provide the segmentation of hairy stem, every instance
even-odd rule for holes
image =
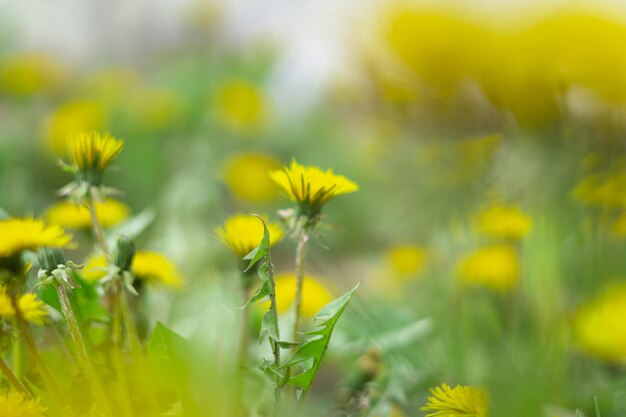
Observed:
[[[0,370],[5,376],[12,387],[17,390],[23,392],[32,397],[31,393],[23,384],[17,376],[12,370],[9,365],[4,358],[0,357]]]
[[[292,334],[292,341],[297,343],[300,323],[302,296],[303,296],[302,292],[305,269],[306,251],[307,244],[309,237],[306,229],[303,227],[299,229],[297,236],[297,243],[295,265],[296,289],[294,304],[294,320]]]
[[[87,203],[91,218],[93,231],[96,238],[101,249],[105,254],[109,258],[110,254],[103,227],[97,215],[93,193],[91,191],[87,199]]]
[[[57,286],[57,292],[64,315],[65,315],[69,330],[76,349],[79,364],[89,383],[95,400],[100,404],[107,415],[111,415],[111,410],[105,393],[99,381],[94,367],[88,355],[84,340],[76,319],[68,296],[65,290],[61,286]]]

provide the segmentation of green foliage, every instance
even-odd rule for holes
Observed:
[[[314,321],[320,322],[316,329],[309,332],[305,333],[306,339],[293,355],[281,368],[289,368],[296,365],[300,365],[301,369],[299,373],[290,377],[288,382],[306,391],[310,389],[328,347],[334,327],[350,301],[359,284],[354,288],[325,306],[314,316]]]

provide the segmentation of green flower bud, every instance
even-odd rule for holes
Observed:
[[[135,245],[133,241],[129,238],[123,235],[122,235],[117,238],[114,253],[114,264],[119,267],[121,271],[130,271],[132,264],[136,251]]]
[[[38,250],[38,258],[41,269],[48,271],[52,271],[56,269],[60,265],[65,265],[66,262],[64,257],[64,253],[62,249],[57,247],[45,247]]]

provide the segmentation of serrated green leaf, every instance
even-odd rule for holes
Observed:
[[[259,343],[263,343],[261,342],[266,339],[264,337],[268,337],[275,341],[278,339],[277,330],[278,326],[275,315],[270,311],[268,310],[263,316],[261,324],[260,337]]]
[[[281,366],[281,369],[288,368],[296,365],[300,365],[300,371],[289,379],[290,383],[308,392],[315,378],[327,349],[335,326],[338,320],[347,306],[358,286],[358,283],[354,288],[335,300],[323,307],[314,317],[314,321],[320,322],[316,329],[309,332],[305,333],[305,340],[291,358]]]

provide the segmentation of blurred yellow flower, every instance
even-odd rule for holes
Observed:
[[[305,166],[301,165],[294,159],[289,166],[282,169],[270,172],[270,177],[291,200],[298,203],[302,214],[305,214],[311,218],[318,214],[325,203],[337,196],[358,191],[359,188],[357,184],[343,176],[334,174],[332,170],[323,171],[319,168],[315,166]]]
[[[457,265],[457,273],[460,281],[467,284],[483,286],[498,291],[505,292],[513,288],[517,282],[521,268],[517,253],[512,246],[504,245],[493,245],[479,249],[462,258]]]
[[[81,132],[94,130],[97,131],[104,129],[106,113],[103,107],[99,102],[91,100],[76,99],[65,103],[58,107],[48,118],[46,124],[46,138],[50,150],[57,155],[65,155],[68,145],[68,139]]]
[[[31,399],[24,393],[13,390],[9,390],[4,392],[0,392],[0,410],[2,410],[3,416],[10,417],[45,417],[47,411],[46,408],[41,405],[38,399]]]
[[[41,247],[46,246],[64,247],[70,244],[72,236],[68,234],[58,225],[46,225],[42,220],[32,219],[15,219],[0,220],[0,258],[6,258],[11,257],[25,250],[35,250]]]
[[[529,232],[532,226],[532,222],[529,216],[524,213],[518,206],[510,206],[494,204],[484,208],[477,215],[475,219],[476,226],[479,232],[492,237],[514,240],[519,240],[525,237]]]
[[[258,246],[263,238],[263,226],[260,220],[254,216],[238,213],[228,218],[222,227],[216,227],[214,231],[221,242],[231,250],[237,257],[242,258]],[[270,245],[274,245],[280,241],[283,237],[283,233],[279,224],[266,222],[267,227],[270,235]]]
[[[312,318],[320,309],[333,300],[332,294],[319,279],[306,275],[303,281],[303,295],[301,309],[301,314],[305,317]],[[283,274],[275,276],[276,299],[278,314],[283,314],[290,311],[296,295],[296,279],[294,274]]]
[[[247,131],[257,129],[265,124],[269,115],[269,102],[263,91],[255,85],[245,80],[232,80],[225,83],[218,89],[215,102],[218,120],[230,129],[237,131]]]
[[[136,278],[152,284],[160,284],[171,288],[178,289],[183,287],[184,281],[181,274],[175,264],[161,253],[150,251],[137,251],[134,257],[132,267],[132,272]],[[107,261],[104,255],[100,254],[92,254],[88,258],[81,275],[85,280],[93,282],[104,278],[107,274]]]
[[[574,321],[575,336],[581,349],[589,355],[608,362],[623,362],[626,358],[626,285],[620,284],[606,289],[580,309]]]
[[[62,201],[49,207],[45,212],[44,216],[49,223],[59,225],[65,228],[84,229],[89,229],[92,225],[90,213],[88,208],[82,205],[77,205],[67,201]],[[127,205],[120,201],[108,198],[101,202],[95,202],[95,209],[98,217],[103,227],[108,228],[116,225],[128,218],[130,211]]]
[[[454,389],[446,384],[430,389],[431,394],[426,405],[421,408],[423,411],[434,411],[425,417],[487,417],[489,404],[488,394],[486,390],[480,387],[464,386],[457,385]]]
[[[273,200],[278,195],[275,185],[268,175],[270,171],[280,169],[282,164],[279,160],[267,154],[261,153],[240,153],[233,156],[227,161],[224,174],[226,183],[233,194],[240,199],[255,202],[264,202]]]
[[[388,249],[386,253],[387,261],[395,277],[404,279],[419,276],[423,271],[427,263],[428,257],[428,252],[426,248],[413,245],[406,245],[402,246],[394,246]]]
[[[163,255],[157,252],[147,251],[137,251],[134,257],[132,271],[136,278],[144,280],[151,283],[160,284],[168,287],[177,289],[183,287],[184,283],[182,276],[177,267],[173,262]]]
[[[60,80],[62,76],[63,70],[59,62],[52,56],[42,53],[24,53],[15,55],[10,57],[0,64],[0,90],[7,93],[18,96],[28,96],[48,90],[54,87]]]
[[[619,237],[625,237],[626,235],[626,212],[622,213],[615,219],[611,225],[611,231],[614,236]]]
[[[96,72],[89,75],[84,79],[81,91],[87,96],[96,98],[109,108],[117,105],[123,101],[129,98],[129,92],[135,92],[141,85],[141,78],[139,73],[131,68],[121,67],[111,67]],[[92,128],[98,131],[99,128]],[[90,129],[81,129],[85,131]]]
[[[44,324],[44,320],[48,317],[48,313],[43,302],[38,299],[34,293],[26,293],[21,295],[17,303],[21,316],[27,321],[34,324],[40,325]]]
[[[43,302],[37,299],[37,296],[33,293],[25,293],[20,296],[17,302],[17,306],[20,312],[20,315],[28,322],[38,325],[43,325],[48,315],[48,313]],[[15,310],[11,299],[4,287],[0,286],[0,318],[10,319],[15,316]]]
[[[109,134],[100,135],[98,132],[93,131],[91,132],[81,132],[72,137],[69,141],[68,151],[71,163],[77,170],[77,176],[80,181],[85,181],[93,185],[101,185],[102,177],[104,171],[122,150],[124,145],[122,140],[117,139]]]
[[[616,172],[606,172],[591,174],[583,178],[574,189],[573,194],[575,198],[584,203],[593,206],[612,208],[619,207],[626,207],[626,196],[623,192],[626,187],[626,172],[622,171]]]

